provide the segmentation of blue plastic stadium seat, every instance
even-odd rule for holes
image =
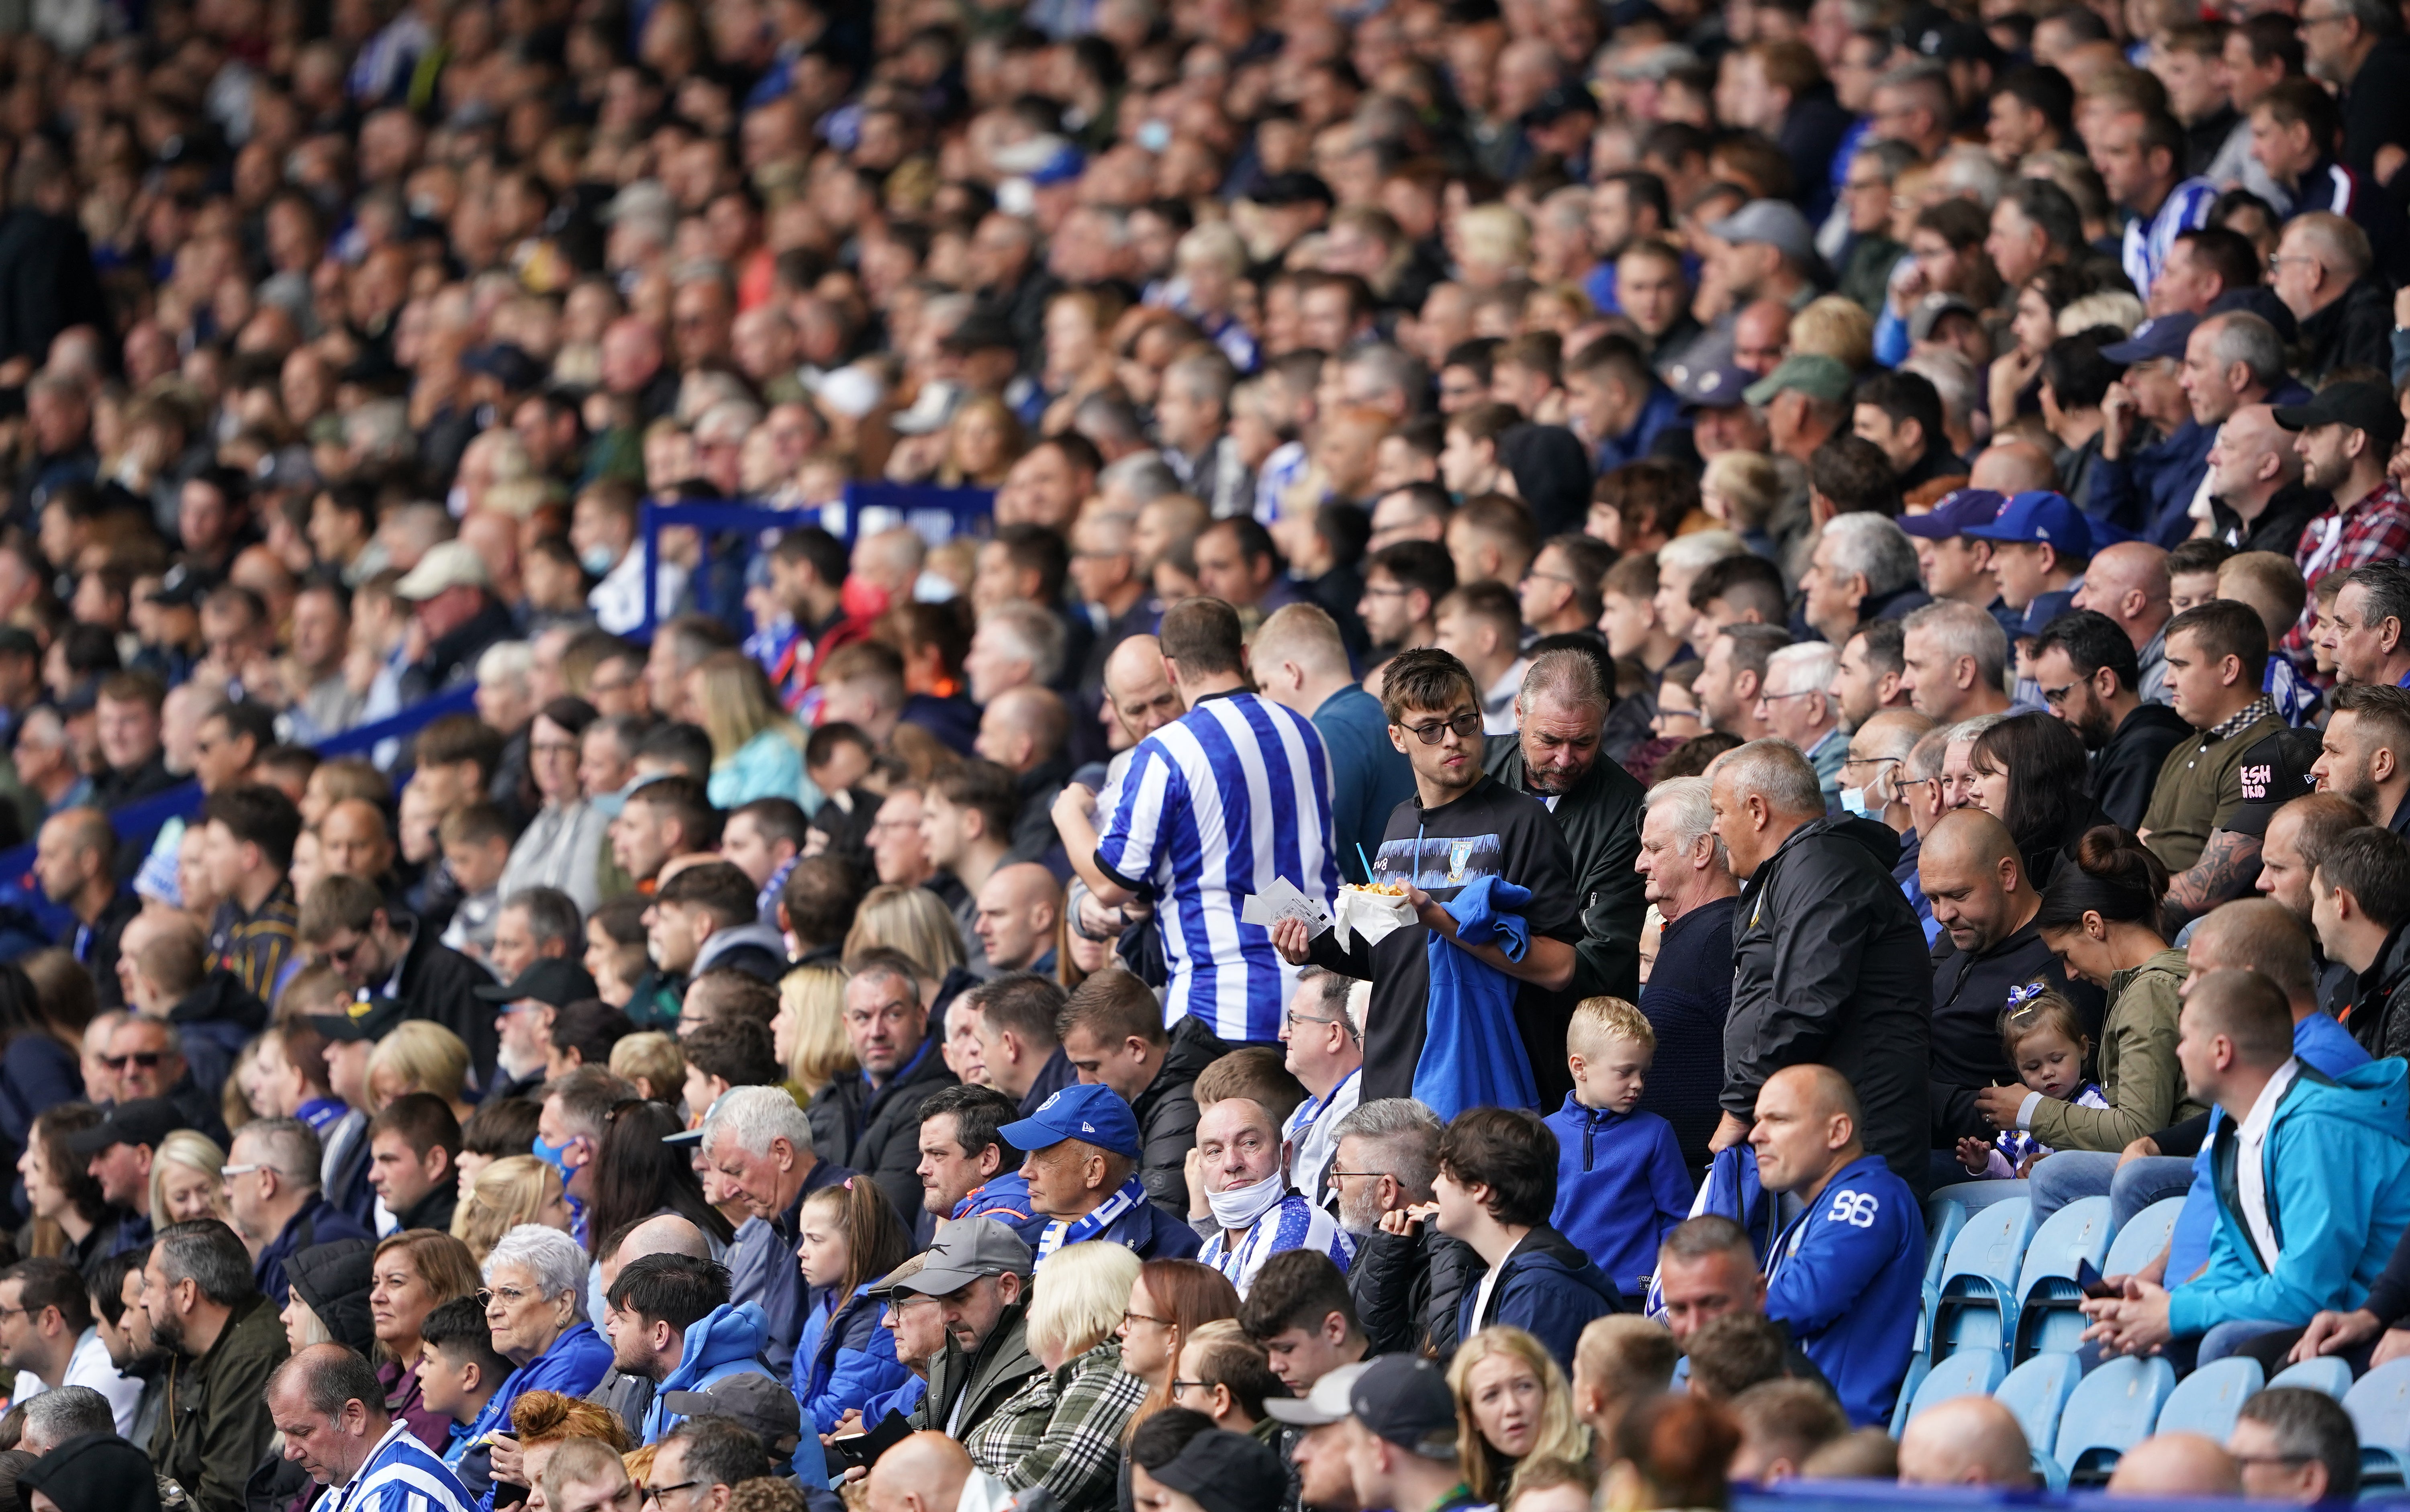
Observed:
[[[2016,1310],[2016,1277],[2033,1230],[2031,1201],[2018,1199],[1989,1205],[1972,1214],[1951,1248],[1931,1330],[1932,1351],[1936,1358],[1971,1348],[2002,1353],[2005,1370],[2005,1346],[2013,1336]]]
[[[2243,1402],[2262,1388],[2265,1373],[2258,1360],[2237,1355],[2217,1360],[2198,1370],[2176,1387],[2160,1412],[2156,1432],[2191,1432],[2223,1444],[2229,1435]]]
[[[1946,1271],[1950,1249],[1967,1221],[1967,1210],[1959,1200],[1944,1198],[1928,1198],[1924,1203],[1927,1232],[1927,1262],[1923,1279],[1921,1304],[1912,1348],[1920,1355],[1930,1352],[1930,1328],[1939,1298],[1940,1282]],[[1902,1396],[1903,1406],[1908,1399],[1905,1389]]]
[[[2080,1260],[2089,1260],[2098,1268],[2108,1253],[2111,1238],[2111,1207],[2107,1197],[2093,1197],[2069,1203],[2039,1227],[2029,1245],[2019,1275],[2012,1359],[2020,1363],[2040,1353],[2071,1351],[2078,1347],[2085,1323],[2079,1310],[2083,1296],[2074,1277]]]
[[[2064,1483],[2088,1484],[2105,1480],[2124,1452],[2149,1435],[2174,1384],[2172,1366],[2164,1359],[2124,1357],[2105,1362],[2086,1374],[2072,1393],[2061,1419],[2053,1459],[2063,1468]]]
[[[2410,1359],[2397,1359],[2371,1371],[2345,1394],[2342,1404],[2354,1421],[2360,1446],[2363,1487],[2396,1488],[2410,1480]]]
[[[2050,1353],[2030,1358],[2009,1374],[1993,1395],[2015,1416],[2038,1459],[2052,1457],[2061,1419],[2069,1399],[2083,1379],[2083,1366],[2074,1353]]]
[[[1931,1358],[1921,1350],[1911,1356],[1907,1373],[1900,1387],[1887,1427],[1890,1436],[1895,1440],[1900,1438],[1912,1409],[1915,1394],[1931,1368]]]
[[[2353,1383],[2349,1367],[2341,1358],[2323,1357],[2296,1364],[2280,1373],[2266,1384],[2270,1387],[2298,1388],[2320,1391],[2340,1401],[2351,1388]]]
[[[2156,1258],[2165,1248],[2185,1199],[2172,1197],[2148,1206],[2118,1230],[2100,1267],[2105,1274],[2129,1274]]]
[[[1935,1361],[1915,1390],[1909,1414],[1909,1421],[1934,1404],[1961,1397],[1991,1394],[2003,1384],[2006,1369],[1996,1350],[1967,1350]]]

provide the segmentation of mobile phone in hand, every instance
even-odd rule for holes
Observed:
[[[2106,1281],[2097,1268],[2088,1258],[2079,1258],[2075,1279],[2080,1289],[2085,1297],[2098,1300],[2108,1300],[2117,1298],[2122,1294],[2119,1288]]]

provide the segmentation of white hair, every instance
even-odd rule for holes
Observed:
[[[494,686],[515,682],[524,688],[533,672],[533,651],[530,643],[522,641],[503,641],[489,647],[480,655],[475,667],[475,682],[482,686]]]
[[[1770,653],[1762,684],[1767,693],[1825,692],[1838,669],[1838,653],[1831,645],[1822,642],[1810,642],[1784,647]]]
[[[506,1231],[486,1257],[481,1273],[487,1286],[493,1286],[499,1268],[512,1266],[526,1271],[545,1301],[567,1293],[572,1299],[576,1317],[582,1320],[587,1316],[586,1301],[588,1256],[574,1239],[559,1229],[537,1224],[521,1224]]]
[[[1899,371],[1913,372],[1930,381],[1941,400],[1946,417],[1965,426],[1971,418],[1977,376],[1973,363],[1961,352],[1952,348],[1928,346],[1900,364]]]
[[[1932,637],[1944,659],[1953,663],[1962,658],[1972,658],[1976,663],[1979,682],[1987,687],[2000,687],[2008,665],[2008,637],[1998,622],[1986,609],[1953,601],[1943,601],[1917,608],[1902,621],[1905,634],[1923,632]]]
[[[1941,184],[1956,194],[1974,199],[1987,211],[1995,208],[2008,186],[2007,176],[1997,160],[1984,148],[1967,142],[1946,150],[1937,165],[1937,177]]]
[[[1668,778],[1648,789],[1643,799],[1644,813],[1663,810],[1674,826],[1676,838],[1685,851],[1692,848],[1700,837],[1713,833],[1712,781],[1704,776]]]
[[[1716,763],[1720,773],[1729,774],[1735,795],[1758,792],[1774,811],[1786,815],[1822,816],[1826,807],[1816,769],[1793,744],[1771,736],[1750,742],[1720,756]]]
[[[754,1155],[767,1154],[774,1140],[783,1138],[798,1155],[813,1154],[812,1131],[804,1112],[781,1086],[748,1086],[734,1088],[722,1095],[704,1122],[702,1146],[706,1156],[715,1149],[723,1131],[734,1139],[741,1149]]]
[[[1042,607],[1024,600],[1011,600],[993,605],[980,618],[980,629],[984,632],[992,629],[1009,637],[1016,656],[1029,664],[1033,683],[1051,686],[1061,671],[1066,652],[1067,632],[1060,618]]]
[[[1919,579],[1919,563],[1913,544],[1895,520],[1871,512],[1853,512],[1836,516],[1822,528],[1819,538],[1832,546],[1830,557],[1833,568],[1841,574],[1864,576],[1868,596],[1881,596],[1904,588]]]
[[[1720,560],[1747,553],[1748,548],[1736,532],[1718,530],[1691,532],[1675,537],[1657,552],[1657,561],[1661,574],[1668,571],[1699,572]]]

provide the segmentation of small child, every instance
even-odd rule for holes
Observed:
[[[490,804],[476,804],[457,810],[443,818],[437,831],[447,866],[464,894],[440,942],[483,962],[492,948],[500,905],[499,887],[512,850],[513,832],[500,810]]]
[[[472,1445],[466,1429],[479,1418],[489,1400],[513,1370],[508,1360],[495,1351],[483,1307],[472,1298],[461,1298],[441,1304],[428,1313],[420,1329],[422,1345],[417,1373],[425,1411],[433,1418],[449,1420],[451,1437],[440,1452],[446,1464],[457,1465]]]
[[[910,1241],[893,1207],[867,1176],[856,1175],[808,1196],[799,1212],[797,1259],[807,1288],[807,1314],[791,1369],[791,1387],[811,1432],[829,1433],[848,1410],[860,1410],[869,1399],[901,1386],[907,1373],[896,1359],[894,1331],[879,1326],[884,1303],[866,1295],[867,1288],[909,1256]]]
[[[1644,1290],[1664,1235],[1688,1216],[1694,1190],[1670,1124],[1657,1113],[1636,1112],[1656,1047],[1654,1029],[1635,1006],[1620,998],[1596,996],[1577,1004],[1566,1033],[1567,1060],[1575,1086],[1561,1108],[1546,1119],[1560,1142],[1560,1173],[1552,1225],[1633,1297]]]
[[[2106,1109],[2110,1104],[2098,1085],[2083,1080],[2083,1067],[2091,1048],[2072,1004],[2056,991],[2032,983],[2012,989],[2001,1020],[2004,1049],[2025,1086],[2045,1097],[2088,1108]],[[2034,1161],[2053,1152],[2023,1129],[2008,1129],[1992,1141],[1970,1136],[1958,1141],[1957,1153],[1961,1163],[1975,1178],[2021,1179],[2028,1175]]]

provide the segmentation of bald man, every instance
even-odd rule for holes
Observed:
[[[953,1439],[930,1430],[912,1434],[893,1447],[869,1469],[864,1512],[956,1512],[965,1505],[965,1488],[972,1492],[971,1506],[999,1506],[1009,1499],[1010,1492],[994,1476],[974,1467],[966,1450]]]
[[[1413,771],[1406,756],[1388,740],[1382,703],[1364,691],[1355,676],[1337,625],[1328,613],[1314,605],[1295,603],[1273,612],[1257,631],[1248,662],[1265,697],[1310,720],[1323,737],[1331,773],[1333,840],[1342,860],[1343,880],[1353,875],[1345,863],[1362,843],[1368,850],[1376,846],[1395,807],[1414,794]]]
[[[1898,1444],[1900,1484],[1921,1486],[1983,1486],[2023,1490],[2032,1488],[2031,1450],[2015,1415],[1990,1396],[1967,1396],[1934,1404],[1911,1419]]]
[[[1880,820],[1908,842],[1916,833],[1906,772],[1908,758],[1919,740],[1935,726],[1930,719],[1911,709],[1882,709],[1863,721],[1851,735],[1841,773],[1843,807],[1854,815]],[[1901,858],[1913,865],[1913,853]]]
[[[1976,1093],[1983,1087],[2017,1083],[2017,1072],[2003,1050],[1999,1025],[2006,1007],[2042,987],[2068,994],[2070,985],[2056,956],[2032,924],[2041,903],[2010,832],[1997,818],[1971,807],[1943,815],[1923,843],[1918,861],[1919,884],[1946,937],[1935,949],[1931,1062],[1936,1182],[1957,1182],[1979,1172],[1995,1133],[1976,1110]],[[2103,1008],[2097,991],[2085,992],[2078,1010],[2096,1016]],[[1943,1151],[1954,1148],[1957,1169],[1942,1170]],[[2002,1196],[2021,1195],[2011,1186]]]
[[[1049,810],[1070,775],[1072,764],[1066,751],[1069,715],[1063,699],[1050,689],[1022,685],[997,695],[983,713],[974,749],[980,755],[1005,767],[1016,778],[1018,807],[1006,859],[1016,862],[1049,862],[1061,856],[1061,844]]]
[[[2130,541],[2106,547],[2092,558],[2081,584],[2069,601],[2069,607],[2094,610],[2115,621],[2135,647],[2140,667],[2139,695],[2143,702],[2167,704],[2164,629],[2172,613],[2166,551],[2146,542]]]
[[[1799,1065],[1778,1071],[1759,1090],[1749,1138],[1765,1190],[1797,1196],[1806,1210],[1774,1243],[1764,1311],[1788,1327],[1793,1339],[1829,1380],[1854,1427],[1887,1421],[1909,1365],[1921,1298],[1925,1248],[1922,1209],[1914,1190],[1860,1141],[1860,1102],[1850,1082],[1825,1065]]]
[[[2057,482],[2055,468],[2049,454],[2029,442],[2019,439],[1996,440],[1977,457],[1971,467],[1968,487],[2012,496],[2020,492],[2055,488]]]
[[[142,899],[130,890],[120,891],[115,874],[116,836],[106,815],[93,807],[68,807],[48,818],[38,832],[35,869],[41,890],[51,901],[66,908],[74,915],[58,940],[93,976],[100,1008],[123,1008],[125,999],[117,980],[120,941],[128,922],[143,909]]]
[[[322,868],[324,875],[343,875],[381,883],[393,865],[395,845],[382,811],[373,804],[364,799],[346,799],[332,806],[320,821],[318,830]]]
[[[1053,971],[1056,961],[1055,940],[1062,913],[1063,889],[1051,871],[1041,865],[1024,863],[1001,865],[984,882],[978,896],[974,928],[985,950],[987,963],[998,973],[1033,971],[1045,976]]]
[[[1106,695],[1104,717],[1112,733],[1110,743],[1116,752],[1128,751],[1154,732],[1180,718],[1185,710],[1170,682],[1161,654],[1159,639],[1151,633],[1129,636],[1114,647],[1106,660],[1102,679]]]
[[[2129,1497],[2241,1497],[2243,1489],[2239,1465],[2222,1445],[2203,1435],[2187,1432],[2154,1434],[2123,1455],[2105,1487],[2109,1495]]]

